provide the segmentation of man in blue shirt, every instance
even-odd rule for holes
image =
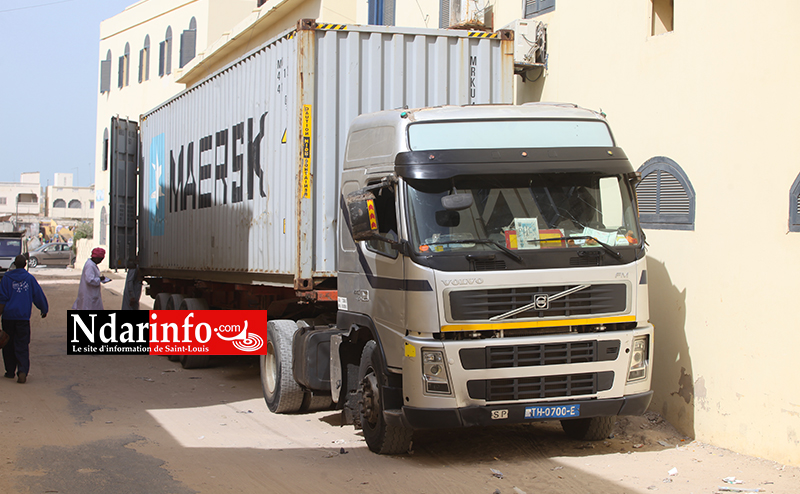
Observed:
[[[43,291],[34,277],[24,269],[28,260],[24,255],[20,255],[15,258],[14,265],[18,268],[7,272],[0,283],[0,314],[2,314],[2,328],[11,338],[2,351],[5,368],[5,377],[13,379],[16,375],[18,383],[25,383],[30,366],[29,345],[31,336],[30,321],[32,303],[40,310],[42,318],[46,317],[49,309],[48,303]]]

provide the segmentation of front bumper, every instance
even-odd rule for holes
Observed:
[[[643,393],[627,396],[621,398],[565,401],[540,403],[512,404],[485,406],[471,406],[453,409],[433,409],[410,407],[406,406],[399,410],[386,410],[385,415],[387,423],[401,425],[415,429],[435,429],[510,424],[529,422],[542,419],[525,418],[526,407],[543,405],[552,406],[566,406],[580,404],[581,418],[588,418],[602,416],[629,415],[642,415],[648,408],[654,391],[648,391]]]

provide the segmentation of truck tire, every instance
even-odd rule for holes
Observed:
[[[267,330],[267,355],[260,355],[261,382],[266,403],[270,411],[274,413],[289,413],[298,412],[303,404],[305,392],[295,380],[293,376],[292,364],[293,360],[292,347],[294,334],[299,329],[295,321],[285,320],[268,321]]]
[[[168,299],[166,305],[166,310],[178,310],[181,306],[181,304],[185,298],[183,294],[171,294]]]
[[[411,445],[413,430],[401,425],[391,425],[386,423],[384,416],[383,386],[386,380],[383,370],[381,354],[377,344],[374,340],[369,340],[362,351],[358,376],[359,390],[359,417],[363,433],[367,444],[370,450],[379,454],[398,454],[407,453]]]
[[[306,392],[302,405],[300,410],[304,412],[312,412],[328,410],[333,407],[333,401],[329,393],[325,395],[314,395],[310,392]]]
[[[154,303],[153,310],[167,310],[168,304],[170,300],[171,295],[167,293],[158,293],[154,299]],[[180,355],[168,355],[167,357],[169,361],[176,362],[180,361]]]
[[[208,306],[205,300],[197,298],[184,298],[180,295],[174,294],[169,298],[168,307],[171,301],[174,307],[174,301],[179,297],[181,298],[180,304],[174,309],[181,310],[208,310]],[[208,367],[211,357],[208,355],[181,355],[180,360],[181,364],[184,369],[195,369]]]
[[[612,432],[615,422],[616,416],[603,416],[599,417],[570,419],[561,420],[562,428],[567,436],[573,439],[581,440],[596,441],[606,439]]]
[[[166,293],[158,293],[154,299],[154,303],[153,310],[166,310],[167,304],[170,294]]]

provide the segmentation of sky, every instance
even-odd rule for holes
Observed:
[[[100,58],[99,51],[100,22],[121,12],[137,0],[0,0],[0,137],[0,182],[19,182],[21,172],[40,172],[41,186],[53,185],[55,173],[72,173],[75,186],[90,186],[94,181],[96,118]]]

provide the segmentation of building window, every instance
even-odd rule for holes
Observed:
[[[92,200],[90,200],[89,203],[89,209],[94,209],[94,204],[96,203]]]
[[[109,133],[108,128],[104,128],[103,145],[102,169],[102,171],[108,171],[109,151]]]
[[[172,42],[172,32],[171,27],[168,27],[166,31],[165,40],[159,43],[159,76],[161,77],[171,74],[171,64]]]
[[[0,205],[7,205],[7,198],[5,197],[0,197]]]
[[[111,52],[112,51],[108,50],[106,59],[101,61],[100,74],[101,78],[100,85],[100,90],[101,94],[110,91],[110,82],[112,65],[112,57]]]
[[[195,57],[196,48],[197,25],[196,20],[193,16],[190,21],[189,28],[188,30],[184,30],[181,35],[180,48],[180,61],[179,65],[181,69]]]
[[[118,88],[122,88],[129,85],[129,69],[130,51],[130,47],[129,43],[126,43],[125,48],[124,55],[119,58]]]
[[[70,201],[68,205],[68,208],[73,209],[81,209],[82,206],[80,201],[76,199],[74,199]]]
[[[651,25],[651,35],[653,36],[673,31],[674,25],[674,0],[652,0]]]
[[[368,0],[368,23],[374,25],[380,25],[395,26],[395,6],[396,0]]]
[[[524,18],[530,18],[555,10],[555,0],[526,0],[524,7]]]
[[[671,159],[664,157],[654,157],[643,164],[638,171],[642,174],[642,179],[637,186],[636,190],[639,213],[641,223],[643,228],[675,230],[695,230],[695,192],[688,178],[679,165]]]
[[[150,40],[149,35],[146,35],[144,42],[143,47],[140,51],[139,56],[138,81],[140,83],[149,80],[150,50]]]
[[[789,227],[789,231],[794,232],[800,232],[800,176],[799,174],[792,186],[790,194],[790,206]]]
[[[66,208],[66,202],[62,199],[56,199],[53,203],[53,208]]]

